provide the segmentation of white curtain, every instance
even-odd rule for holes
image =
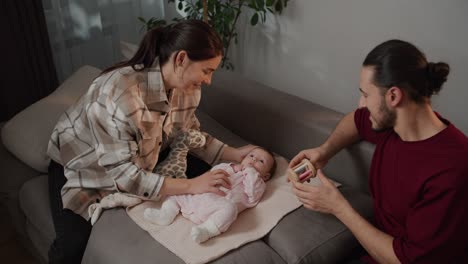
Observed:
[[[120,49],[120,41],[124,41],[137,44],[145,31],[137,17],[141,16],[148,20],[150,17],[165,18],[165,0],[42,0],[55,64],[59,81],[61,82],[83,65],[91,65],[103,69],[123,59]]]

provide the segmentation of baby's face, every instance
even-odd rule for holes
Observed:
[[[271,177],[270,172],[271,169],[274,163],[273,157],[266,151],[260,148],[255,148],[242,160],[241,164],[243,168],[249,167],[253,167],[255,170],[259,172],[261,178],[265,181],[266,181]]]

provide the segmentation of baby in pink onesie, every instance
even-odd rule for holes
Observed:
[[[260,200],[266,188],[265,181],[269,180],[274,171],[276,166],[275,161],[271,153],[260,147],[254,149],[244,158],[240,164],[226,163],[222,163],[213,167],[212,170],[220,169],[224,170],[230,175],[231,189],[227,189],[221,186],[220,189],[226,193],[225,197],[214,193],[176,195],[167,197],[160,209],[152,208],[147,208],[144,213],[144,217],[148,220],[159,225],[168,225],[172,223],[180,211],[184,217],[190,220],[197,225],[192,228],[191,232],[191,236],[197,243],[201,243],[221,233],[226,231],[235,220],[238,214],[247,208],[254,207]]]

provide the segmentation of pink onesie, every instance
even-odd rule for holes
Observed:
[[[247,208],[254,207],[260,200],[267,186],[254,168],[246,168],[235,173],[230,163],[222,163],[213,167],[212,170],[221,169],[227,172],[230,176],[231,190],[221,187],[220,189],[226,193],[226,196],[221,196],[213,193],[178,195],[168,197],[168,199],[173,199],[180,207],[182,215],[196,224],[201,224],[210,218],[218,228],[220,232],[225,232],[236,219],[238,214]]]

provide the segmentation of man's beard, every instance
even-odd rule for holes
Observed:
[[[394,127],[396,118],[396,113],[390,110],[386,105],[384,100],[382,100],[379,110],[381,118],[380,119],[378,123],[376,119],[374,119],[375,125],[376,127],[373,126],[372,129],[377,132],[378,132],[389,129]]]

